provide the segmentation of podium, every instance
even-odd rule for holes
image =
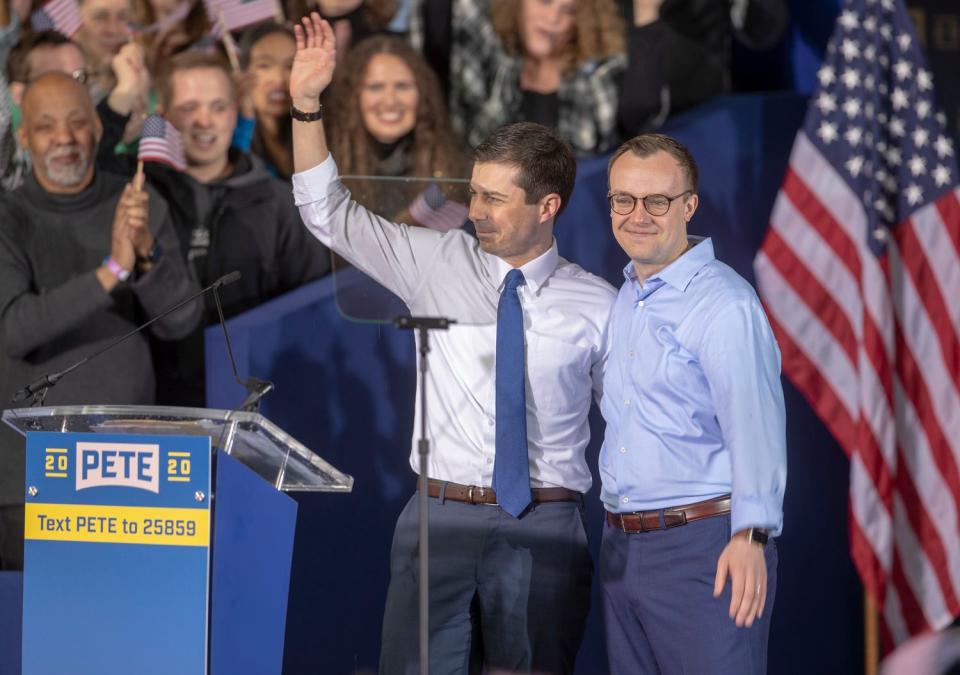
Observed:
[[[354,482],[258,413],[192,408],[130,406],[67,406],[4,410],[3,421],[26,437],[25,527],[22,658],[23,674],[203,674],[280,673],[297,503],[284,493],[303,491],[349,492]]]

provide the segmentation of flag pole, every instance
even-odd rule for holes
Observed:
[[[238,49],[235,41],[232,35],[226,26],[223,15],[223,10],[218,8],[217,12],[218,16],[218,22],[222,30],[221,40],[223,44],[233,72],[239,72],[241,69],[238,54]]]
[[[879,668],[879,638],[878,615],[876,603],[873,597],[868,591],[864,590],[864,675],[877,675]]]

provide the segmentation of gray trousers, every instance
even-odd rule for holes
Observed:
[[[471,673],[484,669],[551,674],[572,673],[589,609],[593,564],[587,546],[581,502],[536,503],[519,521],[495,506],[463,504],[432,497],[429,501],[430,535],[430,610],[429,619],[431,675]],[[384,616],[380,671],[384,675],[417,673],[419,661],[418,636],[418,510],[416,493],[401,513],[395,531],[391,555],[391,577]]]

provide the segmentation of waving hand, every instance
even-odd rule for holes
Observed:
[[[306,112],[318,110],[320,95],[330,83],[333,75],[336,58],[336,47],[334,33],[329,23],[321,19],[318,13],[312,12],[310,16],[302,18],[302,24],[294,26],[296,45],[296,52],[290,76],[290,92],[293,104],[297,108]]]

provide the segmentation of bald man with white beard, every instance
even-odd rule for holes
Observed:
[[[21,187],[0,199],[0,400],[5,406],[17,389],[41,376],[65,368],[198,290],[187,273],[164,200],[139,184],[96,170],[93,160],[102,129],[86,88],[63,73],[49,73],[32,82],[23,95],[23,123],[18,132],[19,142],[32,154],[33,170]],[[146,335],[136,335],[64,379],[47,395],[47,404],[152,404],[155,378]],[[22,566],[23,498],[23,441],[5,429],[0,432],[0,568]],[[177,339],[189,333],[200,319],[202,304],[194,301],[152,325],[151,332],[160,339]]]

